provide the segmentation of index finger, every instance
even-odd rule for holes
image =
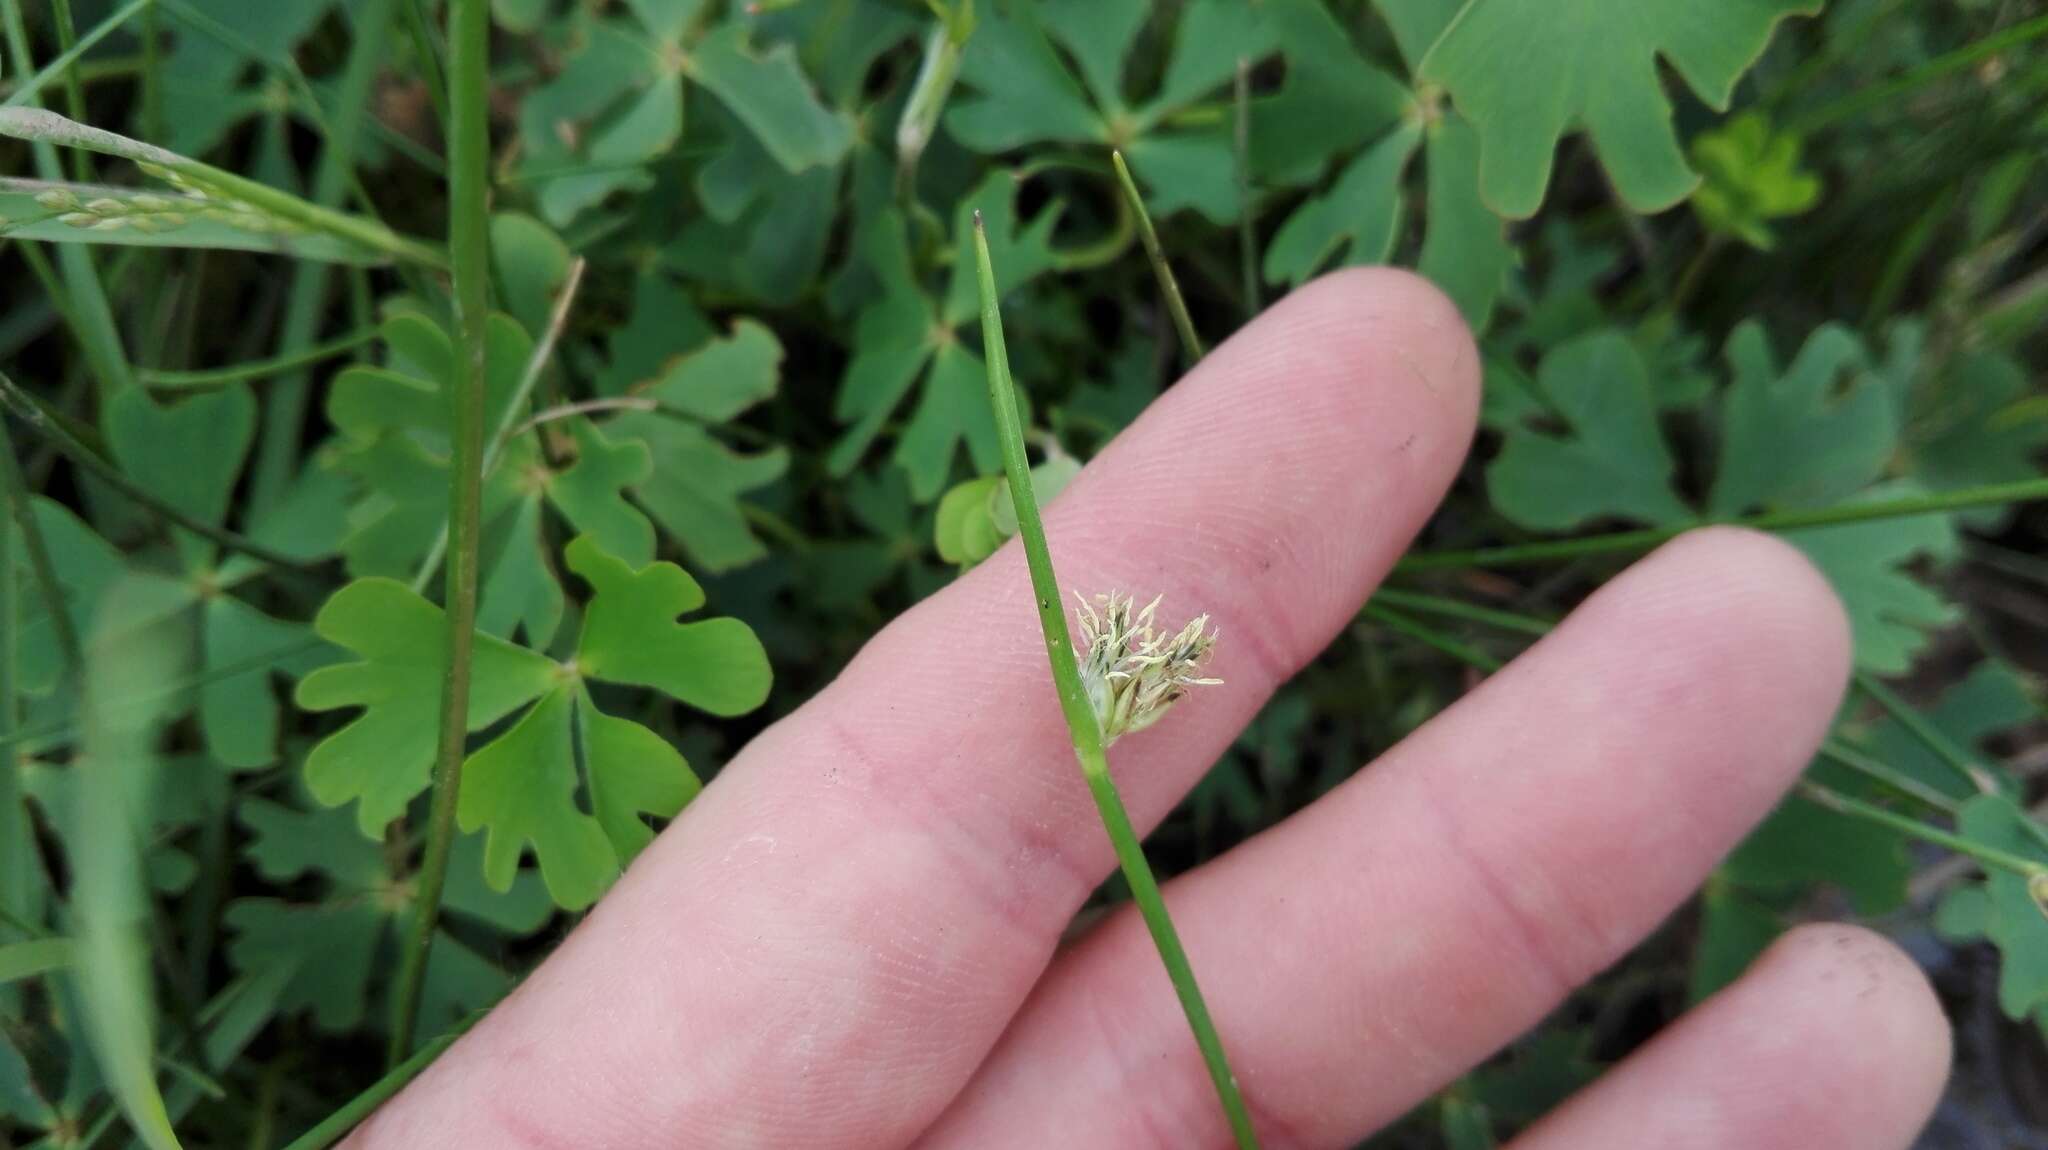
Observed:
[[[885,629],[828,690],[747,747],[524,986],[361,1132],[354,1145],[875,1146],[906,1142],[934,1118],[980,1062],[1047,963],[1067,920],[1114,865],[1058,711],[1020,550],[1014,543]],[[1099,455],[1046,512],[1050,549],[1067,588],[1163,595],[1163,623],[1209,612],[1223,636],[1211,672],[1226,681],[1115,749],[1114,765],[1136,825],[1155,825],[1280,683],[1329,643],[1404,549],[1454,477],[1474,428],[1478,359],[1457,311],[1435,290],[1404,272],[1345,271],[1301,289],[1220,348]]]

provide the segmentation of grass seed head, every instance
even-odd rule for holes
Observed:
[[[1081,681],[1100,724],[1105,744],[1152,725],[1193,686],[1220,684],[1222,680],[1201,675],[1202,668],[1218,638],[1206,615],[1197,616],[1174,634],[1156,631],[1154,623],[1159,597],[1140,609],[1131,596],[1113,592],[1090,601],[1081,595],[1076,620],[1081,650]]]

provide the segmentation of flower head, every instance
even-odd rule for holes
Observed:
[[[1192,686],[1221,684],[1221,679],[1201,677],[1201,668],[1217,640],[1217,633],[1209,629],[1207,615],[1197,616],[1175,634],[1155,633],[1153,621],[1159,598],[1138,610],[1132,597],[1113,592],[1090,601],[1082,596],[1076,620],[1081,648],[1081,680],[1101,727],[1105,744],[1151,725]]]

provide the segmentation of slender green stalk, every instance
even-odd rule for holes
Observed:
[[[1997,785],[1990,773],[1965,750],[1917,710],[1868,672],[1859,670],[1854,677],[1855,687],[1874,701],[1910,735],[1932,753],[1969,788],[1987,794],[1996,792]]]
[[[488,0],[451,0],[448,11],[450,55],[449,190],[450,244],[458,353],[454,384],[449,531],[451,545],[446,564],[446,663],[441,701],[440,730],[425,851],[416,885],[414,913],[404,946],[396,989],[388,1064],[396,1067],[409,1053],[452,844],[466,738],[477,597],[484,420],[485,359],[489,263],[488,236]]]
[[[1257,250],[1254,227],[1250,169],[1250,64],[1246,58],[1239,56],[1236,67],[1234,89],[1234,169],[1239,202],[1238,227],[1242,288],[1246,317],[1255,317],[1261,309]]]
[[[28,486],[12,443],[4,428],[0,428],[0,494],[6,498],[32,572],[44,601],[58,649],[64,661],[67,675],[75,681],[83,672],[83,645],[75,622],[72,617],[47,546],[35,517]]]
[[[268,359],[247,362],[217,369],[186,371],[139,369],[136,377],[144,386],[161,390],[200,389],[247,381],[265,379],[340,356],[375,341],[379,334],[377,328],[369,327],[354,331],[330,341]]]
[[[1396,571],[1502,567],[1646,550],[1699,527],[1718,525],[1741,526],[1770,531],[1800,530],[2048,499],[2048,478],[2038,478],[1877,502],[1847,504],[1824,508],[1767,512],[1751,516],[1693,522],[1579,538],[1461,551],[1411,553],[1397,564]]]
[[[337,95],[337,107],[314,179],[312,200],[325,208],[340,207],[353,179],[355,153],[368,112],[371,85],[384,62],[394,0],[370,0],[359,7],[354,26],[356,31]],[[293,370],[273,384],[266,396],[263,433],[259,441],[251,479],[250,504],[253,514],[273,508],[297,474],[311,379],[299,364]],[[301,357],[313,346],[329,306],[332,269],[321,261],[301,260],[294,265],[278,347],[281,359]]]
[[[1959,813],[1961,804],[1947,795],[1898,769],[1880,761],[1837,738],[1830,737],[1820,748],[1819,755],[1824,759],[1855,771],[1888,787],[1894,791],[1953,817]]]
[[[429,100],[444,135],[448,134],[451,118],[447,88],[440,50],[433,40],[432,29],[425,13],[422,0],[404,0],[404,17],[418,56],[422,82],[427,89]]]
[[[60,57],[70,52],[76,45],[77,36],[69,0],[50,0],[52,21],[57,38]],[[66,106],[73,119],[84,119],[86,106],[83,88],[76,67],[66,66],[63,72]],[[93,177],[89,156],[75,153],[72,157],[74,179],[81,183],[90,182]]]
[[[1058,697],[1082,771],[1134,900],[1159,952],[1193,1032],[1239,1148],[1258,1146],[1249,1115],[1188,959],[1109,770],[1101,726],[1084,689],[1066,621],[1064,603],[1052,565],[1031,478],[1018,399],[1009,370],[991,259],[981,219],[976,213],[975,238],[984,343],[990,391],[1003,456]]]
[[[2027,43],[2048,34],[2048,15],[2043,15],[1939,56],[1886,83],[1863,87],[1814,111],[1792,118],[1787,130],[1809,134],[1860,116],[1873,109],[1897,102],[1903,96],[1941,78],[1969,68],[1986,58]]]
[[[1458,600],[1382,586],[1373,595],[1373,601],[1407,612],[1438,615],[1482,624],[1531,636],[1541,636],[1549,633],[1556,624],[1550,620],[1466,603]]]
[[[1112,151],[1112,162],[1124,196],[1136,220],[1140,237],[1181,342],[1184,361],[1190,366],[1204,356],[1204,345],[1195,330],[1177,282],[1165,255],[1140,193],[1120,152]]]
[[[132,384],[132,373],[118,327],[87,244],[58,244],[57,258],[70,302],[65,314],[103,398]],[[36,73],[19,0],[0,0],[0,17],[15,70],[24,76]],[[35,140],[31,149],[39,179],[59,182],[65,177],[55,147],[45,140]],[[36,108],[38,101],[31,100],[27,108],[0,109],[0,113],[16,114]]]
[[[899,189],[906,197],[914,196],[914,177],[917,163],[934,132],[957,77],[964,49],[974,24],[972,0],[962,0],[960,8],[941,7],[926,40],[922,62],[899,120],[896,135]]]
[[[86,52],[124,25],[128,20],[151,6],[154,0],[132,0],[106,18],[36,73],[15,87],[2,106],[15,106],[29,104],[51,80],[61,76],[66,77],[67,85],[80,82],[79,70],[72,68]]]
[[[473,1018],[463,1022],[458,1028],[433,1040],[392,1068],[379,1080],[305,1133],[287,1144],[284,1150],[323,1150],[337,1143],[386,1101],[393,1097],[454,1044],[473,1022]]]
[[[482,463],[482,475],[487,478],[494,473],[497,464],[512,439],[538,425],[539,417],[521,423],[518,417],[544,374],[581,283],[586,264],[580,256],[571,265],[551,313],[547,329],[531,353],[515,391],[489,441]],[[443,561],[449,539],[448,527],[444,525],[417,571],[413,585],[414,591],[423,591]],[[623,401],[588,401],[616,405]]]
[[[1907,816],[1807,780],[1801,780],[1797,789],[1802,796],[1829,810],[1884,826],[1913,838],[1953,851],[1973,859],[1985,867],[2007,871],[2029,880],[2048,876],[2048,865],[1927,825]]]
[[[1505,665],[1502,660],[1442,633],[1377,600],[1367,603],[1361,611],[1361,617],[1377,622],[1388,629],[1453,657],[1477,669],[1490,673],[1497,671]]]
[[[30,429],[52,444],[60,453],[107,484],[112,489],[170,523],[220,545],[277,566],[305,570],[316,566],[194,517],[169,504],[127,476],[76,437],[58,421],[50,418],[6,373],[0,371],[0,411],[11,413]]]

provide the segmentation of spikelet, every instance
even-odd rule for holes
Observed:
[[[1193,686],[1221,684],[1220,679],[1201,676],[1202,666],[1217,641],[1217,633],[1209,628],[1207,614],[1196,617],[1175,634],[1156,633],[1153,622],[1159,598],[1137,610],[1134,598],[1115,592],[1094,597],[1093,603],[1076,593],[1081,605],[1075,615],[1081,649],[1081,680],[1101,727],[1105,744],[1152,725]]]

